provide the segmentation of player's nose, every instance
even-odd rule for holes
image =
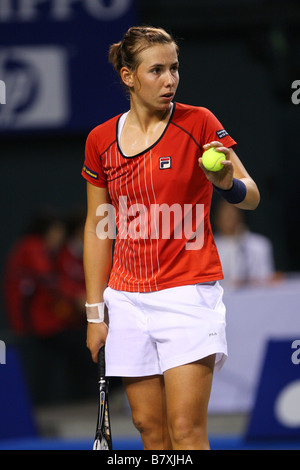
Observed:
[[[171,72],[172,71],[167,71],[165,77],[165,85],[166,87],[170,87],[174,85],[175,81],[176,81],[175,78]]]

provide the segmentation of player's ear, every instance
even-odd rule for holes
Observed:
[[[128,88],[132,88],[134,84],[133,81],[133,73],[126,67],[122,67],[122,68],[120,71],[120,75],[123,82]]]

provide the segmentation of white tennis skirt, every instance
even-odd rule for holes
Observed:
[[[127,292],[115,290],[109,287],[104,291],[104,301],[108,308],[109,320],[109,330],[106,343],[106,376],[139,377],[162,374],[168,369],[193,362],[216,353],[214,372],[220,371],[227,357],[227,346],[225,330],[226,324],[226,311],[223,301],[223,290],[218,282],[214,282],[170,288],[148,293]]]

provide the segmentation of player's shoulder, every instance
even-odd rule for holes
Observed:
[[[180,120],[207,119],[210,115],[211,117],[212,113],[209,109],[205,107],[186,104],[176,102],[175,106],[174,119],[175,120]]]
[[[118,120],[122,114],[118,114],[120,115],[115,116],[104,122],[94,127],[89,133],[87,137],[87,142],[94,143],[98,148],[100,152],[102,148],[104,149],[108,147],[112,143],[116,140],[116,128]]]
[[[118,120],[121,115],[122,114],[119,114],[98,125],[94,127],[91,131],[91,133],[98,134],[104,133],[110,130],[110,129],[114,130],[116,129],[116,125]]]

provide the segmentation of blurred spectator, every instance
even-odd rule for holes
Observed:
[[[222,264],[224,276],[224,284],[235,287],[247,284],[267,283],[272,281],[276,278],[273,255],[273,248],[269,239],[262,235],[251,232],[245,223],[244,216],[244,212],[224,200],[220,200],[216,206],[214,212],[213,222],[215,239],[219,254]]]
[[[58,253],[64,243],[66,232],[64,223],[56,214],[45,213],[36,215],[30,223],[28,229],[24,235],[13,248],[8,258],[5,277],[5,296],[10,325],[15,332],[22,335],[27,334],[33,334],[47,336],[62,330],[65,326],[67,313],[57,305],[59,297],[57,290],[57,279],[56,262]]]
[[[85,303],[86,297],[84,272],[83,267],[83,236],[85,220],[85,214],[80,208],[67,218],[66,223],[67,237],[58,257],[57,265],[59,273],[59,288],[64,297],[73,307],[73,321],[81,325],[86,325],[86,320]]]
[[[71,269],[66,269],[66,255],[70,248],[75,246],[75,230],[69,240],[64,219],[46,211],[34,217],[24,235],[13,248],[7,260],[4,283],[6,308],[11,329],[16,333],[27,379],[34,404],[56,403],[85,397],[94,392],[95,369],[85,344],[86,329],[81,304],[78,299],[83,297],[82,273],[80,273],[80,260],[82,260],[82,250],[76,253],[76,270],[73,261]],[[80,282],[74,283],[74,279],[68,280],[68,275],[74,275],[79,273]]]

